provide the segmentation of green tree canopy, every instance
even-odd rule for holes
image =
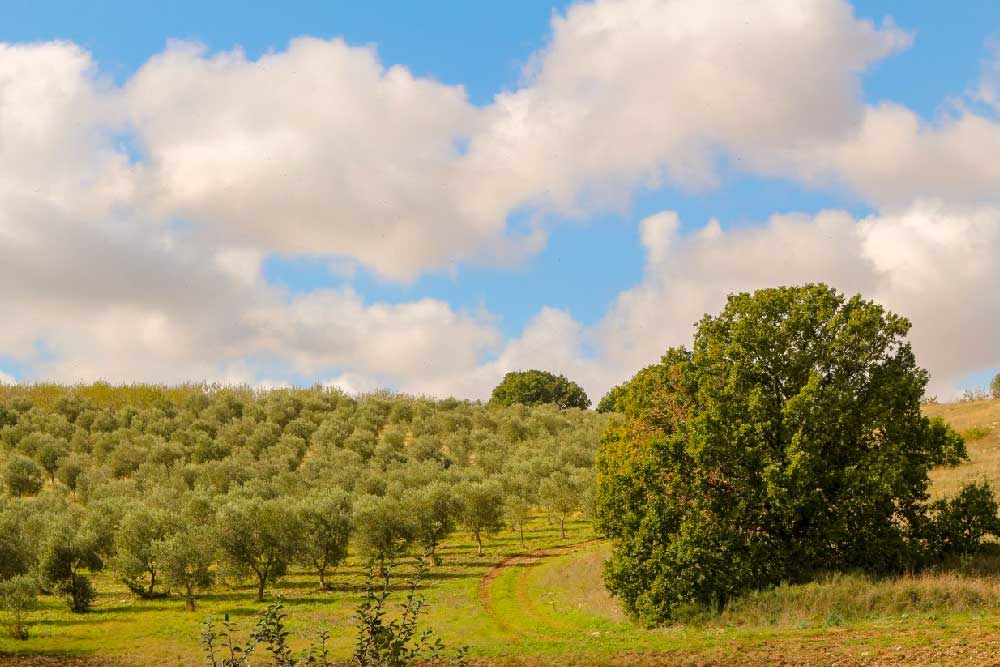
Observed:
[[[723,312],[699,321],[692,350],[669,349],[660,364],[645,369],[615,398],[625,422],[613,420],[604,436],[598,460],[597,518],[600,529],[614,541],[614,553],[606,569],[606,582],[631,613],[653,623],[667,619],[678,604],[720,605],[741,591],[806,580],[821,570],[896,571],[917,565],[926,551],[930,507],[927,502],[928,470],[935,465],[964,457],[963,441],[949,429],[922,416],[919,403],[927,381],[906,339],[910,322],[858,296],[849,299],[822,284],[731,295]]]
[[[380,570],[384,572],[386,565],[405,552],[416,536],[416,525],[405,504],[400,498],[393,496],[382,497],[369,495],[360,497],[355,504],[353,520],[360,550],[380,565]]]
[[[579,385],[563,376],[540,370],[528,370],[507,373],[503,379],[493,390],[490,403],[508,406],[518,403],[529,406],[550,403],[562,408],[574,407],[584,409],[590,408],[591,402],[584,391]]]
[[[413,515],[413,523],[415,530],[415,540],[435,564],[439,564],[440,559],[436,552],[438,545],[454,531],[456,519],[461,510],[461,506],[449,484],[443,481],[435,481],[424,487],[412,490],[407,497],[409,508]]]
[[[502,485],[496,480],[467,482],[459,486],[458,491],[460,502],[460,522],[473,536],[477,544],[477,554],[483,556],[483,537],[492,535],[502,529],[504,524],[504,494]]]
[[[247,498],[235,500],[221,510],[217,523],[216,536],[224,559],[231,570],[238,574],[250,573],[255,577],[257,585],[257,599],[262,602],[267,583],[273,583],[286,574],[288,566],[294,561],[299,551],[301,533],[298,520],[289,502],[282,499],[271,499]]]
[[[298,508],[299,521],[303,531],[299,555],[301,562],[317,571],[321,588],[328,589],[326,575],[329,569],[337,567],[347,556],[349,538],[352,531],[352,511],[350,495],[339,489],[325,489],[313,493],[300,501]]]
[[[9,634],[13,639],[24,640],[28,638],[27,624],[25,620],[25,615],[37,606],[37,585],[33,578],[25,575],[19,575],[10,579],[0,580],[0,611],[5,612],[10,617]]]
[[[166,510],[137,506],[127,513],[114,536],[114,566],[130,590],[141,597],[150,598],[155,596],[158,577],[162,569],[159,546],[162,542],[182,528],[182,523],[176,515]]]
[[[14,454],[8,459],[5,471],[4,479],[8,492],[13,496],[31,496],[37,494],[44,486],[43,470],[34,460],[22,454]]]
[[[189,525],[185,529],[171,535],[156,544],[156,557],[167,585],[181,590],[185,597],[185,606],[188,611],[194,611],[196,607],[195,591],[209,587],[214,581],[214,573],[212,568],[216,549],[208,526]]]
[[[67,515],[57,520],[49,529],[41,548],[38,567],[40,581],[47,587],[59,593],[65,597],[70,608],[75,614],[88,612],[96,594],[88,577],[81,572],[85,569],[92,572],[102,570],[104,565],[100,555],[100,537],[90,524],[81,521],[78,515]]]

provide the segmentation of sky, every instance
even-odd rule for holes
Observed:
[[[1000,4],[985,0],[958,3],[819,0],[600,0],[589,2],[249,2],[6,0],[0,17],[0,381],[224,382],[268,386],[327,384],[353,391],[383,389],[484,399],[506,371],[542,367],[579,381],[594,400],[675,345],[690,344],[694,321],[721,308],[730,292],[818,281],[870,298],[911,319],[913,348],[931,376],[930,392],[947,399],[1000,371],[1000,354],[991,341],[1000,321],[1000,104]]]

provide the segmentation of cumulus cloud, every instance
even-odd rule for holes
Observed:
[[[797,179],[814,186],[837,185],[859,195],[866,201],[883,209],[904,209],[916,199],[941,199],[964,204],[987,202],[1000,204],[1000,165],[992,158],[1000,149],[1000,123],[967,109],[952,113],[932,122],[923,121],[913,111],[897,104],[884,103],[867,109],[862,122],[853,136],[800,149],[773,153],[769,159],[771,171],[780,174],[794,174]]]
[[[581,380],[594,397],[659,356],[667,345],[686,343],[699,316],[720,309],[729,291],[821,280],[880,301],[914,320],[913,340],[937,387],[947,388],[965,374],[1000,364],[986,340],[1000,317],[992,296],[1000,285],[994,259],[1000,250],[1000,124],[984,110],[996,102],[995,68],[988,63],[970,106],[961,105],[930,121],[893,102],[865,106],[860,77],[871,64],[910,44],[910,35],[892,25],[862,22],[844,0],[594,0],[554,16],[550,44],[532,58],[521,84],[482,107],[468,103],[464,90],[382,64],[373,48],[305,38],[253,60],[238,50],[214,54],[188,43],[172,43],[119,88],[104,78],[85,51],[70,43],[0,45],[0,301],[5,305],[0,350],[26,366],[23,379],[154,381],[215,380],[273,385],[305,377],[356,391],[387,385],[407,391],[482,397],[509,370],[541,366]],[[349,276],[360,266],[394,282],[475,261],[515,261],[546,243],[544,223],[512,235],[511,214],[577,216],[608,208],[625,209],[634,191],[668,183],[694,189],[717,187],[722,162],[747,172],[856,193],[880,212],[860,221],[840,211],[774,216],[760,226],[728,230],[714,220],[695,233],[682,233],[677,214],[667,211],[641,221],[638,234],[647,256],[643,281],[621,294],[599,324],[584,327],[563,310],[545,307],[519,335],[504,341],[491,315],[459,312],[445,302],[370,303],[349,287],[289,295],[263,281],[260,265],[271,254],[320,256]]]
[[[16,45],[0,43],[0,193],[4,212],[9,216],[18,215],[20,206],[37,203],[82,214],[107,214],[112,206],[129,202],[134,190],[134,173],[125,155],[114,146],[114,132],[122,127],[122,108],[115,90],[101,78],[89,55],[77,46],[69,43],[55,42],[42,44]],[[8,224],[0,223],[0,239],[13,233]]]
[[[249,311],[247,318],[258,335],[258,349],[280,357],[295,370],[305,374],[315,373],[315,369],[349,368],[354,370],[344,378],[362,386],[371,387],[382,382],[410,390],[419,390],[440,376],[459,373],[475,366],[500,340],[493,324],[479,317],[457,313],[446,303],[432,299],[396,304],[367,304],[350,288],[337,290],[316,290],[285,303],[271,304]],[[361,373],[371,380],[357,382]]]
[[[272,252],[349,257],[393,279],[410,279],[426,269],[451,266],[462,257],[478,252],[485,241],[503,235],[503,220],[465,217],[455,176],[461,143],[476,126],[478,110],[467,102],[464,89],[413,76],[404,66],[383,67],[372,47],[352,47],[340,40],[295,39],[287,49],[249,61],[240,50],[211,54],[195,44],[174,43],[143,66],[125,88],[129,117],[148,156],[148,197],[161,216],[177,216],[197,222],[212,237]]]
[[[772,151],[850,136],[863,117],[859,75],[869,64],[909,44],[909,35],[889,25],[879,29],[855,17],[850,6],[838,0],[735,2],[728,0],[620,0],[577,4],[554,19],[551,45],[536,55],[523,88],[499,96],[487,112],[488,127],[473,139],[468,161],[478,187],[475,198],[483,207],[505,209],[529,203],[549,206],[566,215],[597,205],[621,205],[636,186],[655,187],[667,181],[698,189],[717,184],[716,163],[723,154],[752,167]]]

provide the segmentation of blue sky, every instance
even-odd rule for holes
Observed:
[[[879,197],[838,183],[816,182],[729,167],[734,157],[723,153],[718,159],[718,184],[704,189],[667,181],[653,188],[633,183],[623,207],[586,209],[571,217],[552,209],[529,211],[525,219],[540,221],[547,237],[544,246],[517,262],[499,262],[462,255],[447,267],[431,266],[402,281],[361,260],[348,276],[330,268],[330,257],[268,247],[260,271],[268,284],[287,290],[286,301],[325,288],[350,287],[365,304],[403,305],[427,298],[443,301],[457,313],[481,314],[501,339],[477,353],[485,362],[503,355],[504,342],[518,338],[546,306],[561,310],[584,329],[599,326],[624,291],[643,283],[648,249],[640,242],[639,221],[662,210],[676,211],[683,232],[694,233],[715,218],[727,230],[760,228],[773,214],[814,214],[826,209],[839,209],[858,219],[888,210]],[[349,45],[375,45],[381,65],[404,65],[414,76],[464,88],[471,105],[487,109],[497,94],[526,86],[522,68],[552,40],[551,20],[573,4],[514,1],[502,3],[434,2],[188,2],[159,3],[7,0],[0,23],[0,42],[19,44],[67,40],[89,54],[101,76],[124,88],[146,62],[164,51],[172,39],[203,43],[210,54],[239,47],[251,62],[268,52],[285,52],[291,39],[306,35],[324,38],[343,37]],[[859,74],[863,102],[870,107],[889,101],[909,109],[930,126],[953,111],[956,98],[969,105],[969,91],[979,83],[1000,19],[1000,3],[970,0],[960,3],[867,1],[854,3],[854,15],[888,29],[893,25],[913,35],[913,45],[870,62]],[[0,354],[0,371],[17,378],[35,374],[31,354]],[[284,378],[311,382],[346,369],[341,364],[288,372]],[[282,360],[264,362],[265,353],[248,356],[256,381],[280,372]],[[976,383],[994,368],[977,361]],[[507,229],[526,224],[510,211]],[[389,378],[387,383],[407,387],[406,378]],[[139,163],[146,158],[140,150],[131,155]]]

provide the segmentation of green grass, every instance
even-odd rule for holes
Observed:
[[[84,654],[110,656],[141,664],[200,664],[201,654],[198,639],[201,621],[210,614],[220,618],[226,614],[249,630],[255,614],[280,597],[290,615],[290,629],[300,636],[324,627],[333,632],[332,646],[338,655],[347,655],[353,642],[352,614],[362,592],[366,573],[364,564],[353,558],[331,577],[332,591],[319,591],[315,575],[298,569],[270,588],[267,602],[256,603],[250,581],[231,587],[219,587],[200,598],[197,612],[187,613],[180,597],[150,600],[137,599],[109,574],[101,573],[93,577],[99,596],[93,612],[81,615],[69,613],[62,599],[49,596],[40,597],[40,609],[30,615],[30,637],[26,642],[0,637],[0,652]],[[479,654],[498,654],[505,649],[508,636],[480,602],[480,589],[483,578],[491,567],[522,550],[516,535],[507,531],[489,540],[484,557],[477,557],[474,544],[463,534],[441,547],[442,565],[431,568],[420,586],[429,604],[424,624],[434,628],[451,645],[472,644]],[[527,550],[542,549],[593,538],[588,522],[579,520],[567,523],[567,540],[560,540],[558,527],[538,518],[526,530]],[[402,564],[396,572],[400,587],[412,567]]]
[[[1000,628],[1000,581],[993,577],[963,578],[953,574],[876,582],[859,577],[839,577],[807,586],[785,587],[742,600],[720,616],[696,618],[666,628],[646,629],[629,621],[601,584],[601,565],[610,547],[594,539],[586,521],[570,521],[567,540],[559,540],[558,529],[537,518],[529,527],[527,550],[522,550],[515,535],[506,532],[493,538],[481,559],[467,536],[459,536],[442,548],[443,564],[431,570],[421,589],[429,604],[423,625],[434,628],[450,646],[469,645],[472,656],[493,664],[598,665],[617,659],[629,664],[709,664],[747,658],[750,664],[767,664],[775,645],[804,664],[826,664],[815,648],[833,640],[846,661],[886,652],[910,657],[931,647],[954,644],[979,651],[982,636]],[[147,601],[135,599],[107,574],[95,577],[100,596],[94,611],[83,616],[69,613],[60,599],[44,597],[42,609],[32,615],[32,636],[26,643],[0,638],[0,654],[18,651],[29,665],[34,654],[99,656],[117,665],[203,665],[198,640],[200,623],[208,614],[227,615],[248,630],[255,614],[280,595],[290,615],[290,628],[301,643],[310,632],[325,628],[332,630],[335,654],[346,657],[354,638],[351,617],[366,576],[362,564],[352,560],[333,577],[334,591],[318,591],[314,575],[297,570],[271,590],[269,602],[255,603],[252,586],[221,587],[201,599],[198,612],[187,613],[178,597]]]

